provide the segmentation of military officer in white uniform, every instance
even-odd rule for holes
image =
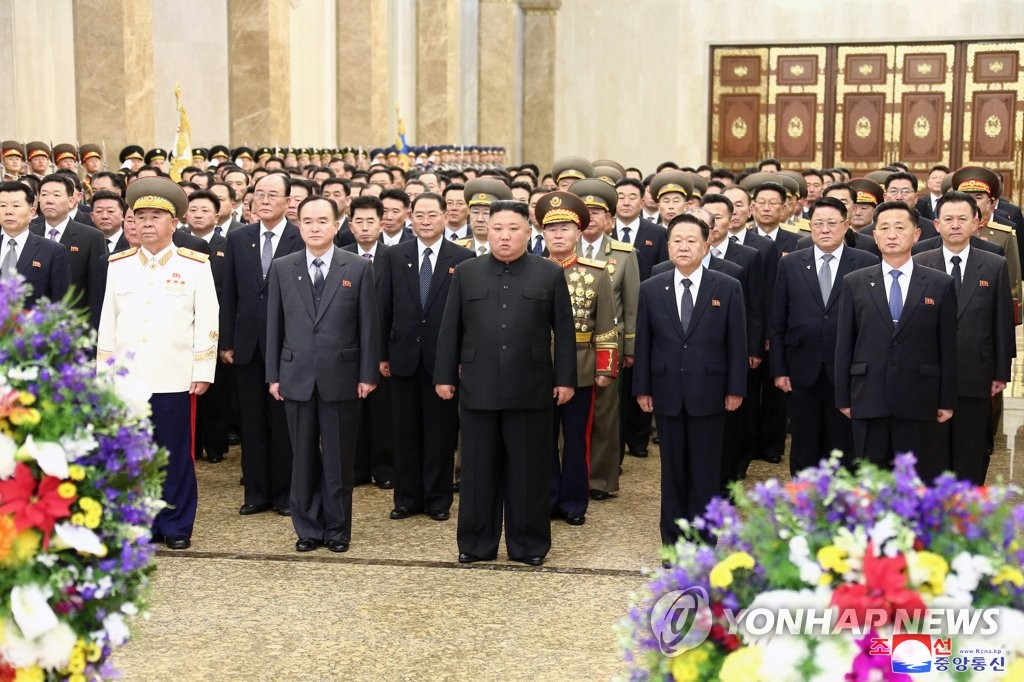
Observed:
[[[153,540],[166,542],[169,549],[189,548],[197,504],[197,489],[192,448],[196,397],[203,394],[215,378],[218,329],[218,301],[207,255],[173,245],[172,236],[178,219],[187,211],[187,199],[182,189],[165,176],[135,180],[127,190],[127,203],[133,208],[141,245],[110,256],[105,294],[99,325],[97,359],[101,371],[109,367],[110,358],[130,368],[130,378],[144,384],[152,394],[150,400],[155,441],[169,451],[167,474],[163,487],[163,499],[168,505],[154,519]]]

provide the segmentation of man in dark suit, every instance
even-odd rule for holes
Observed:
[[[103,291],[96,291],[93,285],[97,280],[97,269],[101,258],[108,254],[102,234],[99,230],[70,220],[69,213],[75,193],[73,181],[65,174],[57,173],[44,177],[40,183],[39,204],[44,221],[30,227],[33,233],[63,245],[69,253],[70,279],[71,286],[77,298],[73,305],[75,310],[88,314],[93,322],[98,322],[99,311],[102,307]]]
[[[660,440],[662,471],[660,531],[663,545],[673,545],[681,534],[675,520],[682,518],[690,520],[703,512],[709,500],[720,491],[722,443],[726,413],[740,407],[745,393],[748,350],[746,342],[746,324],[741,285],[736,279],[701,266],[708,249],[709,226],[694,215],[681,214],[668,225],[669,254],[677,269],[654,276],[640,287],[633,391],[643,411],[655,414]]]
[[[25,308],[31,308],[42,296],[54,301],[60,300],[67,291],[70,281],[70,273],[67,251],[57,243],[52,242],[30,232],[29,225],[35,203],[34,191],[27,185],[16,181],[0,182],[0,238],[0,276],[9,276],[19,272],[24,278],[30,289],[25,300]]]
[[[290,500],[292,522],[297,535],[296,551],[307,552],[322,544],[335,553],[347,551],[351,540],[353,463],[361,399],[365,399],[375,388],[379,371],[378,321],[372,264],[333,245],[339,217],[335,203],[313,195],[299,204],[300,229],[306,248],[281,257],[273,264],[268,278],[266,379],[271,396],[284,403],[294,459]]]
[[[931,167],[926,183],[926,188],[927,192],[917,200],[916,207],[921,217],[930,220],[934,222],[937,215],[936,209],[937,203],[943,194],[942,187],[944,179],[950,172],[949,167],[939,164]]]
[[[364,401],[362,406],[354,467],[354,481],[356,486],[367,484],[373,481],[380,489],[393,489],[395,474],[395,438],[393,412],[391,378],[383,375],[379,378],[377,387]],[[389,249],[379,242],[383,207],[379,199],[373,196],[354,197],[350,203],[352,216],[349,222],[349,233],[354,241],[341,248],[371,262],[374,268],[375,286],[379,297],[382,276],[385,272],[385,252]],[[335,245],[339,241],[336,234]]]
[[[424,513],[437,521],[447,520],[453,499],[453,459],[458,429],[458,405],[453,401],[442,399],[434,390],[434,367],[439,329],[455,267],[463,261],[474,257],[473,252],[443,238],[445,226],[445,205],[442,196],[429,192],[418,195],[412,203],[413,225],[417,238],[389,248],[384,256],[384,271],[378,296],[381,319],[381,375],[391,377],[395,423],[401,425],[396,434],[396,458],[394,506],[389,518],[397,520]]]
[[[854,190],[846,183],[836,183],[827,187],[822,196],[838,199],[845,207],[847,214],[847,222],[850,226],[843,238],[844,245],[853,248],[865,251],[881,257],[873,238],[854,229],[849,219],[854,203]],[[800,239],[797,245],[799,250],[810,248],[814,245],[812,236],[808,235]]]
[[[237,200],[234,188],[226,183],[222,182],[213,182],[208,189],[216,196],[220,204],[216,224],[213,230],[214,235],[226,238],[231,230],[243,227],[244,223],[237,219],[232,211]]]
[[[654,265],[668,260],[666,236],[664,227],[642,219],[641,214],[644,189],[641,182],[632,178],[624,178],[616,183],[615,187],[618,198],[615,214],[616,222],[612,234],[613,239],[633,246],[637,255],[641,281],[648,279]]]
[[[891,201],[880,204],[874,212],[874,235],[882,255],[882,264],[848,274],[844,279],[839,308],[835,365],[836,405],[852,422],[855,457],[889,467],[896,452],[915,452],[923,479],[945,461],[947,447],[937,426],[952,418],[957,392],[956,316],[957,304],[953,279],[944,273],[912,263],[911,248],[919,234],[916,210],[902,202]]]
[[[250,515],[274,508],[281,515],[288,515],[292,457],[285,412],[280,402],[270,399],[266,386],[267,273],[273,259],[302,250],[303,244],[298,228],[284,218],[290,180],[286,175],[274,172],[260,179],[253,195],[253,209],[260,221],[228,233],[221,306],[220,355],[222,362],[234,365],[242,425],[242,465],[245,495],[239,514]]]
[[[950,192],[938,201],[936,226],[942,237],[942,247],[914,256],[914,263],[948,273],[953,279],[957,294],[958,325],[957,330],[957,399],[955,415],[949,423],[951,460],[936,466],[935,470],[952,469],[960,479],[966,479],[977,485],[984,485],[989,461],[988,444],[991,438],[993,399],[1004,390],[1011,377],[1011,362],[1015,348],[1013,310],[1007,263],[1004,258],[974,248],[972,235],[979,223],[973,198],[967,193]]]
[[[919,181],[916,175],[905,171],[889,174],[884,183],[885,195],[885,201],[899,201],[916,210],[916,206],[918,199],[918,193]],[[918,226],[921,231],[919,239],[930,239],[938,235],[933,222],[919,214],[917,220]]]
[[[789,395],[789,417],[791,425],[790,470],[793,475],[807,467],[813,466],[833,449],[839,449],[852,460],[853,442],[850,421],[835,408],[835,355],[838,301],[843,279],[848,273],[877,264],[879,259],[865,251],[849,247],[844,240],[850,232],[846,206],[835,197],[826,197],[814,203],[809,213],[813,247],[796,251],[781,259],[773,297],[770,328],[771,367],[775,386]]]
[[[459,383],[462,448],[461,496],[457,531],[461,563],[495,559],[501,533],[503,505],[508,507],[505,516],[505,538],[510,560],[541,566],[551,544],[550,515],[551,438],[554,406],[571,400],[577,380],[572,305],[562,269],[556,264],[526,252],[529,232],[527,204],[513,201],[492,202],[488,256],[466,260],[457,267],[440,327],[434,371],[437,394],[450,401]]]

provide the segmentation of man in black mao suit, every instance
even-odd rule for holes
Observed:
[[[275,260],[268,278],[266,379],[271,396],[284,403],[294,459],[290,500],[292,522],[297,535],[296,551],[310,551],[322,544],[335,553],[347,551],[351,539],[354,454],[361,403],[374,390],[379,374],[379,340],[373,269],[370,263],[333,245],[339,216],[333,201],[311,195],[298,206],[300,228],[306,248]]]
[[[966,479],[977,485],[984,485],[989,461],[988,444],[991,440],[993,400],[1006,386],[1011,376],[1011,363],[1015,346],[1013,310],[1007,263],[1004,258],[976,249],[968,239],[979,222],[973,211],[973,197],[967,193],[953,192],[945,195],[938,201],[936,226],[943,239],[939,248],[914,256],[915,263],[951,274],[957,289],[957,346],[958,370],[956,411],[949,423],[951,460],[942,468],[954,470],[958,478]]]
[[[577,383],[576,348],[571,301],[561,266],[526,252],[529,230],[527,204],[504,200],[491,203],[488,237],[490,255],[464,261],[456,269],[441,324],[434,373],[437,395],[451,400],[459,383],[462,444],[461,490],[457,537],[461,563],[495,559],[501,533],[502,511],[505,507],[505,536],[509,559],[540,566],[550,548],[550,490],[553,407],[570,401]]]
[[[302,250],[303,244],[298,228],[284,218],[289,186],[287,175],[272,173],[258,180],[253,199],[253,210],[261,221],[228,232],[221,305],[220,344],[222,362],[235,365],[242,427],[242,467],[244,482],[244,502],[239,511],[243,515],[255,514],[273,508],[285,516],[289,513],[290,476],[292,471],[291,448],[283,404],[271,399],[266,388],[267,273],[273,259]]]
[[[789,416],[791,425],[790,472],[794,474],[816,463],[834,449],[839,449],[853,461],[853,442],[850,421],[835,408],[835,355],[838,301],[844,277],[849,273],[878,263],[879,259],[863,250],[850,247],[844,239],[849,233],[849,222],[845,205],[833,197],[827,197],[812,204],[809,218],[813,247],[799,250],[780,259],[773,298],[770,328],[771,367],[775,386],[788,394]]]
[[[35,200],[34,192],[29,186],[16,181],[0,182],[0,276],[20,273],[31,288],[25,300],[25,308],[32,308],[39,298],[46,297],[53,301],[59,301],[69,289],[70,277],[67,251],[60,245],[45,239],[28,230]]]
[[[381,319],[381,375],[391,376],[395,423],[401,426],[396,433],[396,457],[394,505],[390,518],[399,520],[424,512],[437,522],[447,520],[453,499],[453,466],[458,427],[458,406],[454,401],[441,399],[434,389],[434,367],[439,329],[455,267],[463,261],[474,257],[474,253],[444,238],[445,205],[442,196],[423,192],[412,201],[413,225],[417,238],[389,248],[384,257],[385,265],[378,297]]]
[[[99,259],[108,254],[102,233],[98,229],[70,220],[69,213],[75,192],[74,183],[66,174],[56,173],[43,178],[40,185],[39,204],[44,220],[30,227],[33,233],[52,241],[58,241],[68,251],[71,287],[78,296],[73,309],[90,315],[90,320],[98,322],[98,313],[102,306],[103,290],[96,291],[93,285],[96,281]]]
[[[957,395],[957,304],[953,279],[944,273],[912,263],[911,248],[918,234],[916,209],[892,200],[881,204],[874,211],[875,238],[882,255],[882,264],[848,274],[844,279],[839,308],[835,367],[836,405],[852,422],[855,457],[889,467],[896,452],[915,452],[922,478],[930,481],[929,474],[940,469],[948,456],[938,424],[943,424],[952,417]]]
[[[676,269],[650,278],[641,287],[638,312],[633,391],[643,411],[655,414],[660,441],[662,473],[660,531],[663,545],[673,545],[681,534],[676,519],[692,520],[720,490],[722,447],[726,412],[738,409],[746,392],[747,349],[745,312],[741,284],[731,277],[702,267],[710,227],[694,215],[684,214],[673,219],[668,226],[669,252]]]

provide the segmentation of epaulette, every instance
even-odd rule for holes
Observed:
[[[614,250],[628,252],[632,252],[634,248],[632,244],[626,243],[619,241],[613,240],[609,240],[611,249]]]
[[[800,229],[795,225],[791,225],[787,223],[783,223],[779,226],[785,230],[792,233],[799,233]]]
[[[1009,233],[1013,233],[1014,231],[1012,227],[998,223],[991,220],[986,226],[993,229]]]
[[[112,263],[132,256],[136,254],[138,250],[138,247],[132,247],[127,250],[115,253],[108,256],[108,263]]]
[[[466,238],[468,239],[454,240],[454,243],[462,247],[471,249],[473,242],[472,238]]]
[[[199,262],[207,262],[209,259],[209,255],[184,247],[179,247],[177,250],[178,255]]]
[[[804,218],[800,218],[793,224],[801,231],[810,232],[810,224],[808,220]]]
[[[600,269],[604,269],[606,266],[606,261],[594,260],[580,257],[577,260],[580,264]]]

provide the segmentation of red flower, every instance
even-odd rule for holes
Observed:
[[[29,528],[36,528],[44,534],[43,547],[48,547],[50,536],[57,519],[68,517],[74,499],[65,499],[58,494],[58,488],[63,481],[53,476],[44,476],[36,488],[36,482],[29,467],[23,463],[17,463],[14,478],[0,482],[0,513],[14,514],[15,528],[19,532]]]
[[[891,623],[893,614],[898,610],[902,610],[911,615],[915,612],[923,612],[926,608],[920,596],[911,589],[907,589],[906,560],[902,554],[894,558],[874,556],[873,546],[869,543],[864,559],[864,584],[843,584],[834,591],[831,604],[839,609],[840,624],[852,617],[844,612],[852,612],[854,624],[858,627],[870,626],[877,627]],[[880,624],[866,619],[869,610],[882,611],[886,614],[886,622]]]
[[[0,658],[0,682],[13,682],[16,675],[16,670],[11,666],[2,658]]]

